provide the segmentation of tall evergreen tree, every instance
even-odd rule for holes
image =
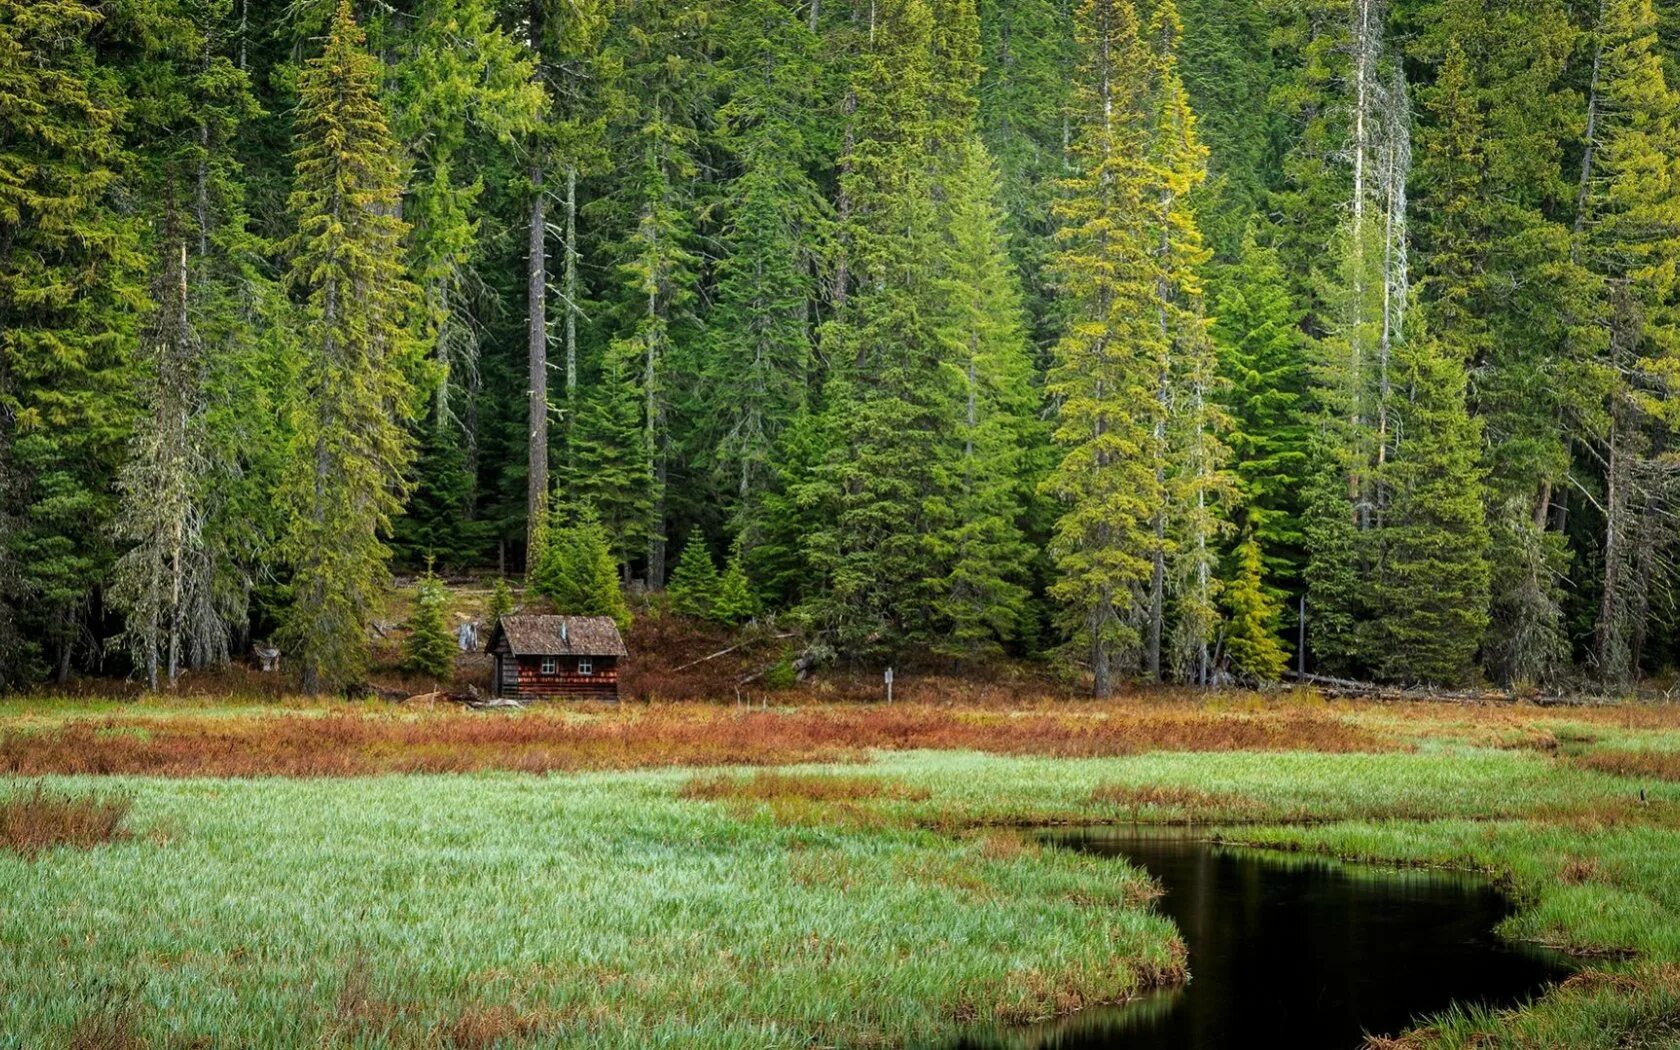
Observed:
[[[1655,544],[1641,539],[1641,529],[1654,527],[1651,516],[1672,500],[1677,478],[1664,460],[1668,435],[1680,418],[1675,386],[1680,377],[1680,187],[1680,97],[1667,85],[1657,44],[1655,15],[1650,0],[1606,0],[1600,25],[1600,72],[1594,90],[1597,107],[1594,147],[1583,182],[1580,258],[1604,288],[1599,319],[1610,339],[1602,364],[1608,387],[1595,436],[1604,474],[1602,572],[1594,652],[1598,673],[1612,685],[1629,681],[1637,671],[1640,641],[1650,612],[1648,596],[1660,567],[1651,563]]]
[[[124,160],[118,131],[124,108],[117,79],[97,66],[87,38],[102,17],[98,9],[65,0],[4,0],[0,10],[0,191],[0,417],[0,686],[28,681],[43,671],[40,656],[51,658],[61,679],[68,675],[81,632],[81,617],[97,600],[114,558],[110,537],[117,503],[112,485],[133,413],[130,351],[134,318],[145,312],[138,223],[115,198]]]
[[[951,525],[952,433],[957,417],[957,388],[942,364],[943,341],[937,328],[942,220],[935,201],[935,165],[943,159],[927,152],[940,131],[931,115],[934,27],[927,0],[890,0],[876,8],[874,31],[853,80],[854,112],[851,149],[844,159],[840,185],[851,212],[838,231],[854,287],[821,334],[831,370],[824,392],[831,442],[817,471],[821,489],[807,504],[816,514],[807,548],[825,584],[808,610],[844,653],[888,653],[930,629],[938,596],[935,540]]]
[[[1444,685],[1460,684],[1472,674],[1478,649],[1488,622],[1489,569],[1486,559],[1487,535],[1481,484],[1480,427],[1466,412],[1464,365],[1438,340],[1424,337],[1401,344],[1398,381],[1407,394],[1396,415],[1404,436],[1387,474],[1390,501],[1380,535],[1381,552],[1373,605],[1371,656],[1377,673],[1388,679]]]
[[[762,540],[764,495],[777,479],[776,442],[805,402],[810,381],[817,273],[829,210],[810,174],[815,147],[810,116],[820,82],[817,38],[795,12],[776,0],[743,0],[728,11],[722,33],[728,99],[718,110],[721,144],[740,171],[726,189],[721,207],[724,217],[713,307],[690,415],[698,418],[696,457],[710,466],[734,531],[752,544]]]
[[[1241,500],[1235,516],[1259,546],[1268,584],[1273,590],[1298,586],[1305,556],[1301,514],[1311,438],[1310,414],[1306,400],[1308,341],[1299,327],[1301,312],[1288,293],[1278,252],[1251,230],[1244,237],[1237,263],[1219,274],[1212,332],[1220,355],[1220,373],[1226,384],[1221,397],[1233,424],[1227,437]]]
[[[1155,404],[1162,335],[1155,316],[1156,271],[1150,259],[1153,201],[1148,200],[1148,84],[1135,74],[1154,63],[1140,36],[1136,10],[1128,0],[1082,0],[1076,23],[1082,62],[1076,79],[1072,155],[1075,167],[1055,211],[1062,225],[1055,271],[1069,319],[1046,388],[1058,408],[1055,437],[1064,454],[1044,487],[1065,505],[1051,545],[1060,575],[1051,592],[1065,608],[1067,629],[1088,654],[1096,696],[1110,696],[1119,655],[1141,643],[1136,600],[1149,585],[1156,542],[1151,525],[1162,499],[1149,456],[1154,420],[1138,406]]]
[[[950,623],[948,646],[962,654],[997,651],[1001,643],[1017,639],[1028,614],[1026,576],[1032,554],[1022,530],[1028,494],[1037,479],[1029,477],[1028,445],[1033,441],[1037,406],[1017,275],[1006,250],[1001,209],[996,200],[997,172],[984,146],[972,136],[961,146],[961,163],[948,187],[949,226],[942,280],[947,293],[941,337],[947,344],[943,356],[963,372],[963,414],[956,435],[962,444],[956,464],[951,526],[939,541],[941,558],[950,565],[939,612]]]
[[[305,690],[315,692],[354,683],[367,666],[366,626],[384,586],[388,551],[382,539],[399,510],[411,450],[402,423],[410,402],[405,377],[411,346],[407,321],[408,290],[399,249],[405,226],[395,213],[401,190],[392,139],[379,101],[379,63],[367,52],[348,0],[340,0],[322,54],[306,62],[300,81],[295,186],[289,202],[299,228],[291,243],[291,284],[301,304],[304,327],[289,411],[294,444],[284,492],[290,516],[282,549],[292,569],[292,602],[282,632],[283,643],[300,666]]]

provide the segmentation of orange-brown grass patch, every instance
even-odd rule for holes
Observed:
[[[89,848],[124,837],[127,833],[121,826],[132,805],[132,800],[124,796],[73,796],[48,792],[42,784],[0,799],[0,848],[33,858],[45,850],[61,846]]]
[[[1091,802],[1105,804],[1131,809],[1146,807],[1180,809],[1197,814],[1242,812],[1258,809],[1256,801],[1246,796],[1229,793],[1208,792],[1193,788],[1175,785],[1101,784],[1092,791]]]
[[[1601,749],[1578,756],[1574,761],[1585,768],[1620,776],[1680,782],[1680,752]]]
[[[817,705],[793,709],[752,710],[704,705],[574,705],[507,714],[439,710],[413,712],[371,703],[360,709],[339,705],[317,714],[287,712],[216,716],[186,713],[153,717],[117,715],[0,731],[0,774],[137,774],[171,776],[342,776],[387,773],[438,773],[506,770],[534,772],[726,765],[763,766],[862,760],[869,750],[977,750],[996,754],[1095,757],[1166,751],[1309,750],[1346,753],[1401,749],[1409,745],[1325,712],[1285,707],[1233,714],[1198,706],[1124,703],[1071,705],[1027,711],[895,705]]]

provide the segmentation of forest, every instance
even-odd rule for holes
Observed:
[[[344,690],[367,673],[369,628],[395,571],[518,574],[571,611],[629,614],[618,593],[724,593],[725,619],[776,615],[820,665],[1044,659],[1108,695],[1130,681],[1271,682],[1294,670],[1389,682],[1623,689],[1680,657],[1680,439],[1680,87],[1680,5],[1631,0],[0,0],[0,689],[83,673],[135,674],[155,686],[274,638],[309,692]]]

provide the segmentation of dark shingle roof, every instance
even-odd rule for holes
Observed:
[[[513,654],[543,656],[558,655],[627,656],[627,650],[615,622],[609,617],[546,615],[508,615],[501,619],[498,630],[504,633]]]

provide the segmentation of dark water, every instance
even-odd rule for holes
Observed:
[[[1213,846],[1184,832],[1143,829],[1060,835],[1051,840],[1066,847],[1124,858],[1147,869],[1166,889],[1157,905],[1180,929],[1188,947],[1191,983],[1112,1009],[1089,1011],[1058,1023],[964,1042],[964,1048],[1010,1047],[1178,1050],[1271,1047],[1346,1050],[1360,1046],[1366,1035],[1394,1035],[1454,1003],[1506,1006],[1530,999],[1570,971],[1563,957],[1542,949],[1503,941],[1491,931],[1513,908],[1487,881],[1466,876],[1367,868],[1284,854]]]

